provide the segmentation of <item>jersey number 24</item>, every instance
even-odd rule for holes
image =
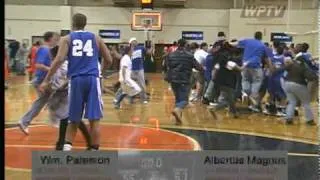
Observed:
[[[75,57],[83,56],[84,51],[85,53],[85,55],[89,57],[92,57],[93,55],[92,40],[87,40],[84,44],[83,41],[79,40],[80,39],[76,39],[72,41],[73,46],[72,51],[72,56],[77,56]]]

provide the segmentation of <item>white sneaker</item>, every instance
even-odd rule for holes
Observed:
[[[64,144],[63,149],[63,151],[71,151],[72,149],[72,145],[68,144]]]
[[[192,89],[191,94],[189,98],[189,101],[192,101],[197,98],[197,94],[195,90],[193,90]]]
[[[250,102],[251,101],[254,106],[258,105],[257,101],[253,98],[250,96],[249,97]]]
[[[217,104],[215,105],[211,105],[207,106],[207,109],[214,110],[216,109]]]
[[[242,97],[241,98],[242,104],[248,100],[248,95],[244,92],[242,92]]]
[[[285,117],[286,115],[286,114],[280,111],[279,112],[278,110],[276,115],[281,117]]]
[[[217,103],[216,103],[210,102],[209,105],[211,106],[215,106],[219,104]]]
[[[148,101],[143,101],[143,104],[148,104]]]
[[[18,124],[18,125],[20,129],[25,135],[29,135],[29,131],[28,127],[25,126],[21,123]]]
[[[259,113],[260,111],[258,108],[251,105],[248,107],[251,111]]]

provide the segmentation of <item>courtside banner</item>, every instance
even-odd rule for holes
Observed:
[[[95,152],[33,152],[32,157],[32,180],[49,179],[88,179],[92,180],[96,179],[117,180],[148,180],[152,179],[171,180],[219,180],[223,179],[256,180],[276,179],[283,180],[288,180],[288,163],[287,152],[279,151],[184,151],[168,152],[162,151],[158,152],[154,151],[128,151],[110,152],[97,151]]]
[[[293,41],[293,37],[288,35],[284,33],[280,33],[276,32],[278,33],[271,33],[271,40],[272,42],[276,41],[281,42],[291,42]]]
[[[204,39],[204,35],[202,31],[182,31],[182,38],[188,40],[202,40]]]
[[[120,39],[120,30],[99,30],[99,35],[101,38],[112,39]]]

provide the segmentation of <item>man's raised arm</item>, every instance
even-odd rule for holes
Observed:
[[[98,43],[99,49],[103,59],[101,60],[101,64],[102,70],[100,71],[104,72],[112,63],[112,58],[109,50],[106,46],[103,41],[100,37],[96,36],[97,41]]]

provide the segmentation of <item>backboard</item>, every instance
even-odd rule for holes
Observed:
[[[145,30],[152,31],[161,31],[162,29],[162,19],[161,12],[157,11],[148,10],[150,11],[148,11],[142,10],[138,11],[134,11],[132,12],[132,16],[131,29],[134,31],[147,31]]]

